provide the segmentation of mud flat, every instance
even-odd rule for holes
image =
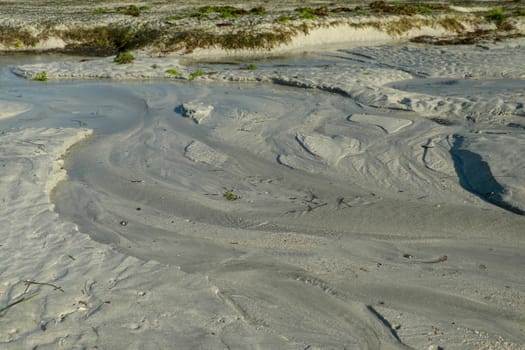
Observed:
[[[0,273],[0,344],[2,348],[207,349],[525,349],[525,255],[524,251],[525,203],[525,107],[525,45],[523,39],[516,39],[457,46],[438,46],[389,40],[388,44],[353,42],[299,52],[287,49],[277,56],[263,59],[218,47],[154,56],[152,48],[133,51],[135,58],[130,64],[115,64],[112,57],[0,56],[0,218],[3,224],[0,258],[5,262]],[[286,8],[275,5],[276,11],[295,11],[296,4]],[[43,72],[48,81],[32,81]],[[209,62],[218,52],[225,54]]]

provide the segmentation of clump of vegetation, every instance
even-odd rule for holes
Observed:
[[[503,21],[506,17],[505,13],[504,12],[501,8],[497,8],[492,10],[487,14],[486,18],[493,21],[498,22],[499,22]]]
[[[205,72],[201,70],[197,70],[195,71],[191,73],[190,72],[189,79],[192,80],[196,78],[204,75],[205,73]]]
[[[138,49],[154,43],[160,38],[161,34],[160,30],[143,27],[136,28],[113,25],[90,28],[73,28],[66,31],[55,33],[66,41],[71,43],[66,46],[65,51],[70,51],[81,52],[85,54],[98,55],[110,55],[120,52]]]
[[[191,17],[204,18],[209,18],[209,15],[216,14],[218,17],[227,19],[230,18],[234,18],[245,15],[262,15],[266,13],[266,9],[262,6],[255,7],[249,10],[232,6],[204,6],[196,9],[195,13],[192,14]]]
[[[393,14],[398,15],[413,15],[417,14],[430,15],[435,10],[448,10],[451,8],[447,5],[443,4],[423,3],[419,3],[415,4],[394,2],[390,3],[384,0],[381,0],[372,2],[369,6],[373,11],[381,13]]]
[[[297,14],[300,19],[313,19],[317,18],[317,16],[314,9],[310,7],[307,7],[303,8],[297,8],[296,11]]]
[[[354,13],[360,16],[365,16],[367,13],[365,9],[359,6],[356,6],[353,11],[354,11]]]
[[[516,9],[513,11],[513,15],[518,16],[525,16],[525,9]]]
[[[490,41],[514,38],[521,35],[517,33],[500,32],[492,30],[485,30],[479,29],[477,30],[468,32],[460,33],[459,35],[447,37],[443,37],[421,36],[410,39],[411,42],[423,43],[437,45],[470,45],[485,41]]]
[[[254,64],[249,64],[247,67],[248,70],[256,70],[257,68],[258,67]]]
[[[23,47],[21,46],[31,47],[35,46],[38,42],[38,38],[32,35],[30,31],[26,29],[7,26],[0,26],[0,43],[9,46],[14,46],[18,48]]]
[[[36,74],[32,79],[34,81],[38,81],[43,82],[48,80],[48,77],[46,72],[44,71],[41,72]]]
[[[129,52],[121,52],[114,58],[114,62],[120,64],[127,64],[132,62],[135,58],[133,54]]]
[[[247,30],[241,30],[224,33],[213,33],[202,30],[194,30],[175,33],[164,41],[164,50],[176,50],[185,49],[188,53],[197,48],[206,48],[215,46],[230,50],[245,49],[269,49],[281,43],[288,43],[295,32],[295,28],[287,28],[268,32],[263,32]]]
[[[428,15],[432,14],[432,10],[426,5],[428,4],[418,3],[416,7],[417,12],[424,15]]]
[[[192,17],[204,18],[208,18],[208,14],[216,13],[219,17],[224,18],[233,18],[237,17],[242,14],[245,14],[245,10],[239,9],[235,7],[231,6],[205,6],[197,9],[195,14],[192,15]]]
[[[292,17],[288,16],[281,16],[277,18],[277,21],[281,23],[286,24],[290,22],[291,19],[292,21]]]
[[[327,6],[324,6],[316,8],[308,7],[302,7],[295,9],[297,15],[299,19],[314,19],[318,17],[324,17],[334,13],[334,12],[330,10]],[[339,8],[338,11],[342,12],[344,8]]]
[[[173,76],[180,76],[181,74],[180,72],[174,69],[170,69],[166,70],[166,73]]]
[[[97,8],[92,12],[95,14],[104,14],[108,13],[107,9],[103,8]]]
[[[117,12],[135,17],[139,17],[143,11],[148,11],[150,7],[146,6],[139,7],[135,5],[130,5],[127,7],[122,7],[116,8]]]
[[[249,12],[250,15],[256,15],[260,16],[265,14],[266,13],[266,9],[262,6],[257,6],[259,7],[252,8]]]
[[[239,195],[235,194],[231,191],[226,191],[224,194],[224,196],[227,200],[232,201],[238,200],[240,197]]]

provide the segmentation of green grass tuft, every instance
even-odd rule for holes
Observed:
[[[292,19],[292,17],[288,16],[281,16],[277,18],[277,21],[281,23],[285,24],[289,23]]]
[[[266,13],[266,9],[262,6],[257,6],[259,7],[252,8],[249,12],[250,15],[256,15],[261,16],[265,14]]]
[[[314,9],[310,7],[305,7],[301,8],[297,8],[296,11],[297,14],[300,19],[313,19],[317,18],[317,16]]]
[[[494,21],[499,22],[503,21],[506,17],[506,16],[503,10],[499,8],[497,8],[492,10],[491,10],[486,17],[488,19]]]
[[[33,81],[37,81],[44,82],[48,80],[47,73],[44,71],[41,72],[36,74],[32,79]]]
[[[205,72],[201,70],[197,70],[193,72],[189,75],[189,79],[192,80],[196,78],[197,77],[203,76],[205,73]]]
[[[224,196],[227,200],[232,201],[238,200],[241,197],[236,194],[235,195],[232,191],[228,191],[224,193]]]
[[[133,54],[129,52],[121,52],[114,58],[114,62],[120,64],[127,64],[132,62],[135,58]]]
[[[117,12],[127,15],[135,17],[139,17],[140,16],[142,12],[147,11],[150,9],[148,6],[145,6],[139,7],[135,5],[130,5],[127,7],[122,7],[116,8]]]
[[[95,14],[104,14],[108,13],[107,9],[103,8],[97,8],[92,12]]]
[[[173,76],[180,76],[181,74],[180,72],[174,69],[170,69],[166,70],[166,73]]]

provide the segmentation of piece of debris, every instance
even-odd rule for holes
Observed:
[[[195,123],[199,124],[211,114],[214,108],[214,107],[210,105],[206,105],[201,102],[188,102],[183,104],[182,104],[181,108],[183,116],[192,119]]]

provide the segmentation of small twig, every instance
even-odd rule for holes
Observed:
[[[447,261],[448,259],[447,255],[444,255],[435,259],[429,260],[417,261],[415,261],[419,263],[430,264],[438,263]]]
[[[337,210],[341,209],[341,207],[345,206],[347,208],[351,208],[352,206],[346,202],[344,197],[339,197],[336,199],[337,205]]]
[[[448,256],[446,254],[435,259],[427,260],[414,260],[413,263],[434,264],[435,263],[437,263],[444,262],[448,260]],[[409,259],[414,259],[415,257],[413,255],[409,254],[403,254],[403,257]]]
[[[310,212],[316,209],[327,205],[327,203],[320,203],[322,204],[318,204],[314,206],[312,206],[308,205],[306,209],[307,212]]]
[[[29,280],[27,280],[23,282],[26,286],[26,290],[25,288],[24,294],[27,293],[28,290],[31,285],[38,285],[49,286],[54,288],[54,290],[59,290],[64,293],[66,292],[61,287],[50,283],[33,281]]]

